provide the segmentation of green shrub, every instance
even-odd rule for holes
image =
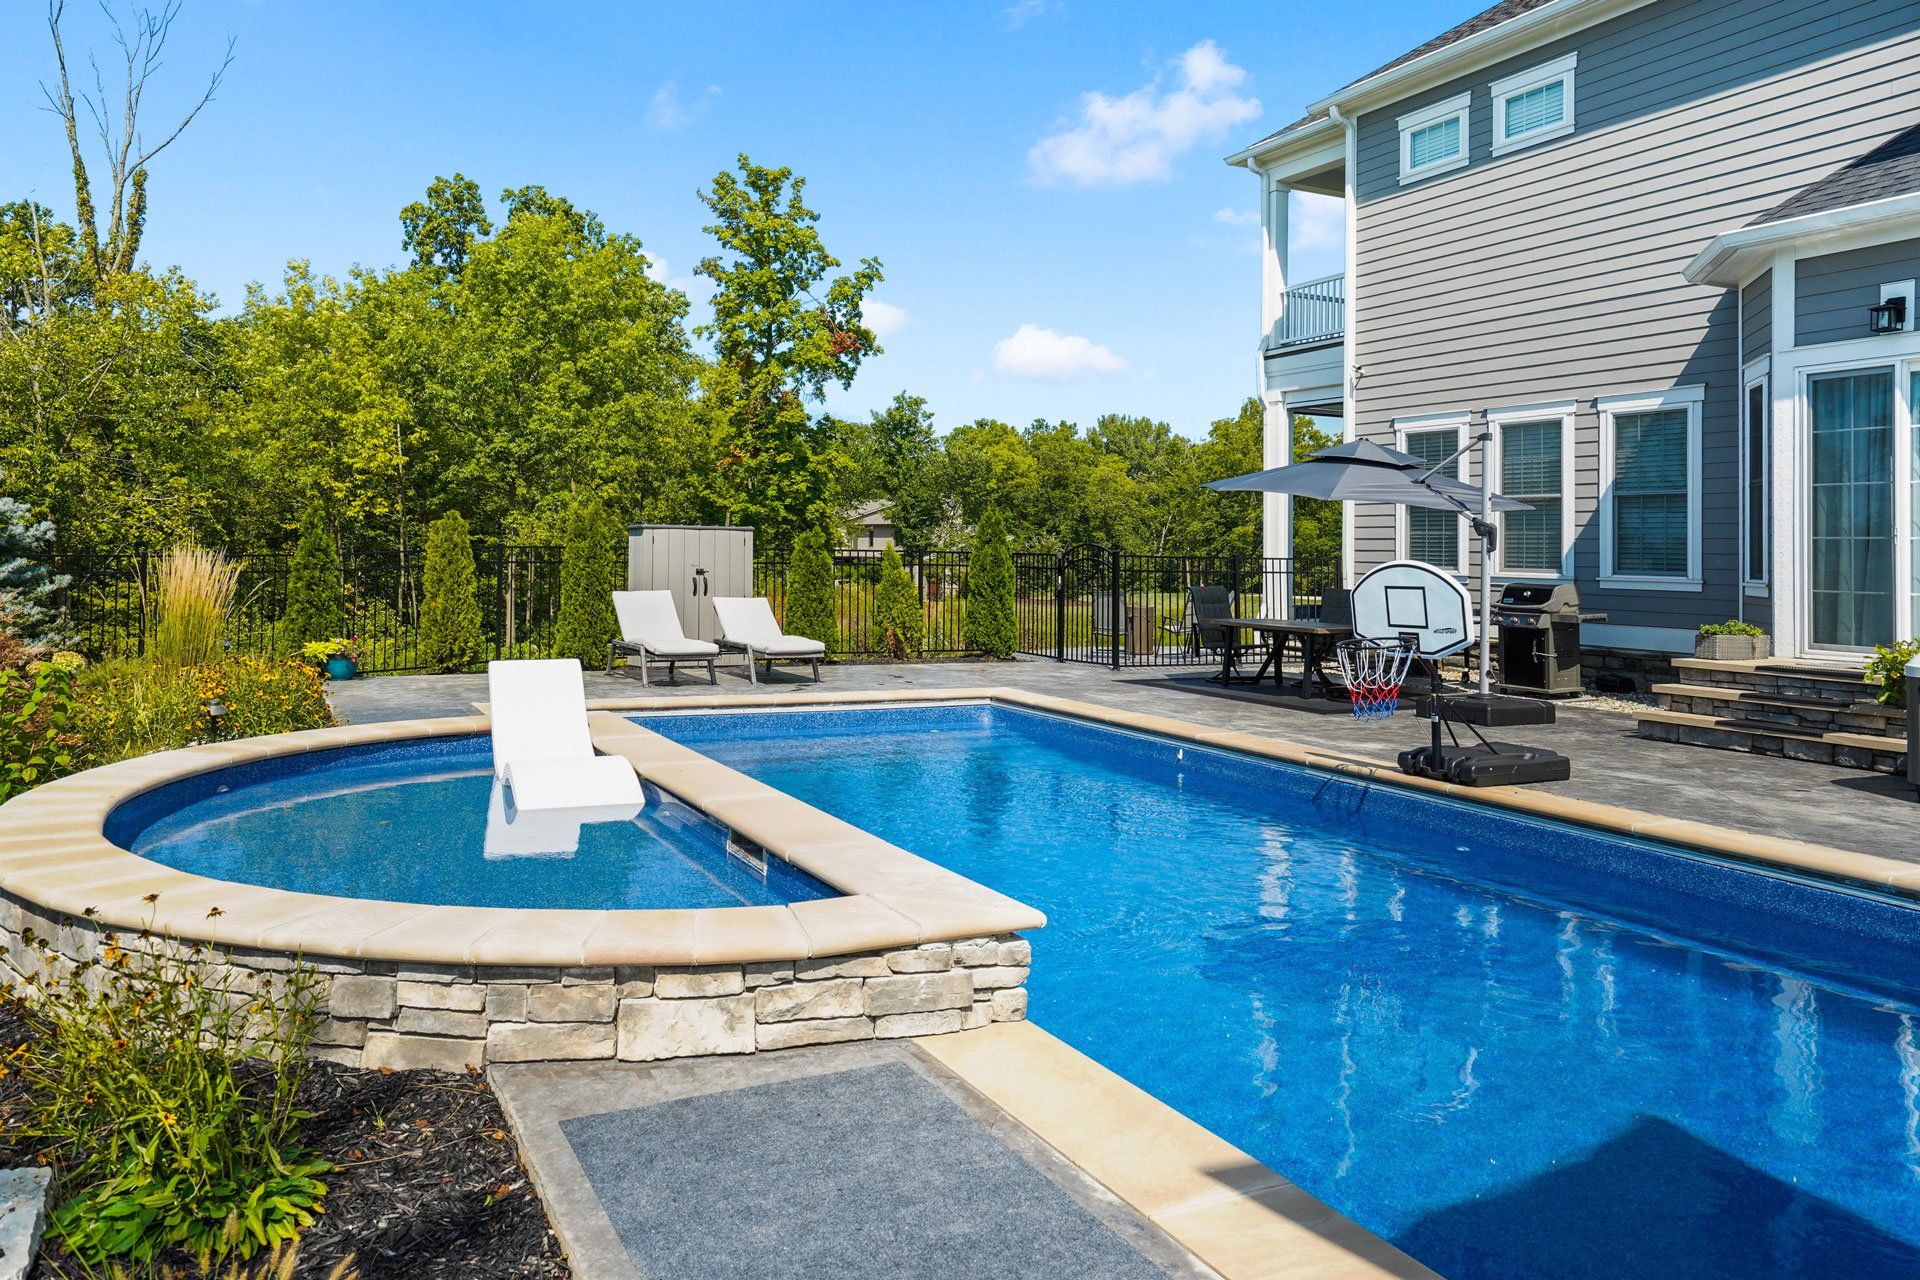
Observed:
[[[995,659],[1011,658],[1018,644],[1015,604],[1014,568],[1002,518],[996,508],[985,511],[979,524],[969,562],[964,594],[964,631],[968,647]]]
[[[1738,620],[1728,620],[1724,622],[1703,624],[1697,629],[1700,636],[1761,636],[1765,634],[1764,630],[1755,624]]]
[[[0,496],[0,630],[12,633],[30,657],[42,656],[72,642],[67,619],[59,604],[60,591],[71,584],[66,576],[53,574],[47,566],[52,557],[55,530],[50,522],[33,520],[27,506],[14,499]],[[13,665],[0,658],[0,665]]]
[[[788,570],[782,627],[785,632],[821,641],[832,654],[840,651],[840,640],[835,612],[835,570],[826,536],[817,529],[802,534],[795,542]]]
[[[897,549],[889,545],[885,550],[881,561],[879,583],[876,589],[873,626],[873,648],[898,659],[912,658],[924,645],[926,624],[924,610],[916,585],[905,569]]]
[[[481,660],[485,646],[477,588],[477,575],[467,523],[458,512],[450,512],[429,526],[423,587],[424,597],[419,626],[419,660],[431,670],[447,672],[466,671]]]
[[[316,501],[305,510],[289,571],[286,605],[280,635],[281,645],[289,652],[297,652],[304,644],[344,634],[346,619],[341,561],[335,540],[327,526],[323,505]]]
[[[1876,698],[1880,703],[1891,706],[1904,707],[1906,702],[1905,667],[1916,655],[1920,655],[1920,640],[1910,640],[1876,647],[1874,654],[1867,662],[1864,673],[1868,681],[1879,686]]]
[[[189,668],[213,662],[223,651],[222,639],[237,593],[239,567],[219,552],[190,546],[173,548],[161,561],[156,574],[154,617],[146,652],[147,661],[167,668]]]
[[[11,1118],[11,1132],[40,1144],[59,1174],[49,1233],[84,1264],[95,1267],[117,1257],[144,1264],[176,1247],[215,1263],[284,1244],[313,1222],[328,1188],[318,1178],[331,1168],[300,1142],[297,1097],[315,1022],[317,983],[305,967],[238,980],[219,954],[143,933],[132,939],[106,934],[99,960],[71,966],[29,931],[9,959],[24,978],[7,993],[18,1000],[31,1037],[8,1056],[25,1087],[23,1113]]]
[[[75,765],[74,739],[70,733],[75,673],[81,661],[74,655],[60,655],[53,659],[35,662],[24,669],[0,670],[0,801],[71,771]]]
[[[242,655],[204,667],[178,670],[143,661],[121,660],[85,668],[76,681],[71,729],[77,755],[87,765],[103,764],[211,740],[216,732],[205,707],[216,699],[224,710],[216,734],[224,739],[324,727],[335,723],[320,671],[299,659],[267,659]]]
[[[621,634],[610,594],[621,586],[616,546],[620,533],[597,498],[585,497],[577,500],[569,511],[562,555],[560,597],[554,635],[553,656],[576,658],[589,668],[606,662],[609,644]]]

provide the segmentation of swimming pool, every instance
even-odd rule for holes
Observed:
[[[780,859],[730,845],[725,828],[649,784],[641,813],[629,821],[580,821],[577,817],[515,813],[493,781],[489,743],[484,736],[461,736],[312,752],[211,771],[136,796],[111,812],[104,831],[109,841],[155,862],[211,878],[292,891],[406,903],[487,907],[582,909],[764,906],[832,897],[834,890]]]
[[[1005,706],[647,715],[638,722],[1049,914],[1049,927],[1033,936],[1032,1016],[1045,1027],[1455,1280],[1471,1278],[1913,1276],[1920,1261],[1920,913],[1873,897],[1738,869],[1675,850]]]

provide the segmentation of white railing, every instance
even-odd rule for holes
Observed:
[[[1345,277],[1343,273],[1301,283],[1285,290],[1282,296],[1281,311],[1269,344],[1270,350],[1321,343],[1339,339],[1344,335],[1346,314]]]

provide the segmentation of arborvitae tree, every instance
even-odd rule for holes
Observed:
[[[0,631],[11,633],[27,656],[36,656],[72,643],[64,616],[57,606],[57,593],[69,583],[67,577],[53,574],[49,568],[54,540],[54,527],[50,522],[34,521],[26,507],[14,499],[0,497]]]
[[[281,639],[286,650],[295,651],[308,642],[343,637],[346,621],[341,562],[335,540],[327,526],[323,504],[316,501],[303,514],[298,541],[291,561]]]
[[[989,508],[982,516],[976,533],[965,585],[965,637],[969,647],[995,659],[1011,657],[1018,642],[1014,602],[1014,569],[1003,520],[997,509]]]
[[[599,500],[588,497],[577,500],[569,512],[563,548],[559,610],[555,628],[554,657],[574,657],[588,667],[607,661],[609,644],[620,635],[611,593],[620,586],[616,547],[618,532]]]
[[[925,614],[916,584],[904,568],[899,552],[890,545],[883,554],[879,583],[876,590],[873,639],[875,648],[901,659],[912,657],[923,647],[925,638]]]
[[[477,590],[477,575],[467,522],[458,512],[450,512],[429,526],[424,574],[424,598],[420,621],[420,658],[424,666],[437,671],[451,672],[469,669],[481,660],[485,646]]]
[[[830,653],[839,651],[839,639],[835,611],[835,578],[831,552],[825,535],[816,529],[801,535],[795,542],[788,571],[783,629],[790,634],[812,638],[825,644]]]

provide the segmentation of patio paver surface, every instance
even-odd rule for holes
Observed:
[[[1553,726],[1509,731],[1508,737],[1567,753],[1573,763],[1573,778],[1541,788],[1576,798],[1920,863],[1920,792],[1900,778],[1823,765],[1638,739],[1630,715],[1588,707],[1563,706]],[[1428,726],[1406,709],[1386,725],[1362,726],[1343,713],[1317,714],[1196,686],[1197,669],[1111,669],[1038,660],[999,662],[852,664],[828,667],[821,683],[783,672],[752,687],[736,669],[724,670],[717,689],[701,677],[643,688],[636,675],[588,673],[588,697],[697,696],[751,692],[969,688],[1004,685],[1321,747],[1335,747],[1390,762],[1399,750],[1424,742]],[[468,714],[486,695],[485,675],[379,677],[334,685],[335,707],[352,722]]]

